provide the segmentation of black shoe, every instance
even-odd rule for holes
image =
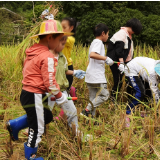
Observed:
[[[84,117],[89,117],[90,114],[92,118],[92,116],[91,111],[88,111],[84,110],[79,114]]]

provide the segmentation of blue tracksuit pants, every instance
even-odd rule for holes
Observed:
[[[135,93],[135,98],[132,98],[131,103],[130,101],[129,106],[127,106],[126,110],[126,114],[130,114],[131,113],[131,109],[135,110],[134,109],[134,105],[135,106],[140,103],[137,101],[140,100],[140,101],[144,98],[145,92],[145,87],[140,77],[138,76],[130,76],[125,78],[128,80],[130,86],[134,88],[133,89]]]

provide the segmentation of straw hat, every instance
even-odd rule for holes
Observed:
[[[64,33],[64,35],[69,36],[74,34],[75,33],[67,32],[63,32],[62,27],[60,22],[56,20],[47,20],[43,22],[42,21],[40,28],[39,34],[34,35],[29,38],[38,38],[39,35],[56,34],[59,33]]]

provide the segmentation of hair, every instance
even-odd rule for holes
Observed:
[[[132,28],[132,31],[135,32],[133,33],[137,35],[141,33],[142,29],[142,25],[140,21],[138,19],[134,18],[133,18],[129,20],[128,20],[125,26],[128,27]]]
[[[73,26],[73,29],[72,31],[75,35],[76,31],[76,25],[77,27],[76,19],[74,18],[68,17],[66,17],[62,19],[62,21],[65,20],[69,22],[69,25],[70,27]]]
[[[55,39],[62,34],[60,33],[55,33],[57,34],[52,34],[52,37]],[[40,40],[46,37],[48,35],[46,34],[44,35],[40,35],[38,36]]]
[[[99,24],[95,26],[94,31],[95,32],[93,32],[95,37],[100,36],[101,36],[102,32],[104,32],[106,34],[109,30],[109,28],[107,27],[108,26],[102,23],[99,23]]]

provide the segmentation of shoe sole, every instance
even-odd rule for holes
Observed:
[[[11,126],[10,128],[10,123],[8,122],[6,122],[6,126],[9,133],[12,141],[16,141],[13,136]]]

